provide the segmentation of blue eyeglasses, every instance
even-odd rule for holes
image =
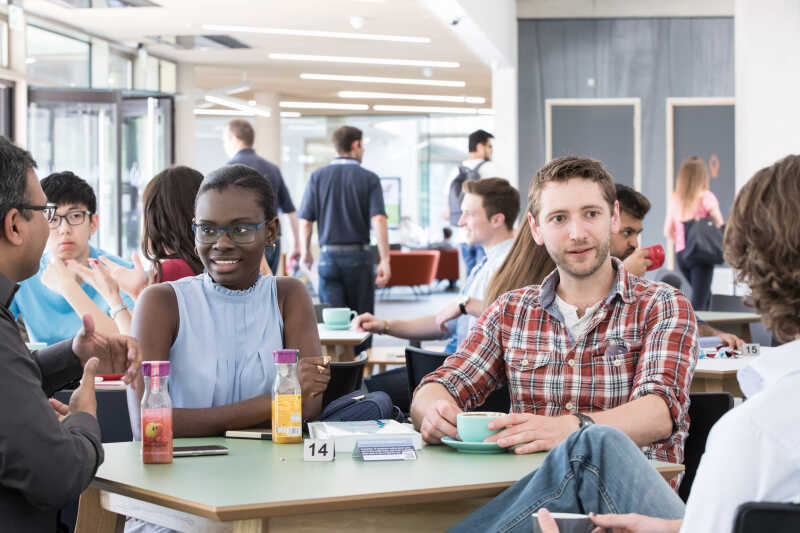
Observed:
[[[242,223],[225,226],[219,226],[205,223],[192,225],[196,241],[203,244],[213,244],[218,241],[224,231],[233,242],[239,244],[247,244],[255,242],[257,231],[267,223],[266,220],[258,224],[248,224]]]

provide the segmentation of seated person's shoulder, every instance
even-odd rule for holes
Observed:
[[[309,296],[308,291],[302,281],[296,278],[288,276],[275,276],[276,281],[277,291],[280,298],[292,298],[302,296]]]
[[[173,308],[177,309],[177,301],[175,292],[172,286],[168,283],[158,283],[146,287],[141,293],[137,302],[137,307],[151,309],[162,306],[168,306],[165,308]],[[180,283],[180,279],[179,281],[175,283]]]
[[[754,395],[738,406],[727,413],[711,431],[718,431],[725,436],[726,443],[732,435],[737,441],[764,438],[784,448],[795,450],[800,449],[800,432],[796,430],[800,423],[800,413],[794,408],[782,409],[775,406],[794,406],[800,404],[800,369],[782,377],[762,391]]]
[[[528,286],[512,290],[503,294],[498,297],[497,302],[503,307],[522,307],[528,310],[534,310],[542,308],[540,299],[541,287],[538,285],[530,285]]]
[[[661,301],[674,301],[681,305],[686,306],[690,305],[689,301],[680,290],[668,284],[642,278],[633,277],[628,279],[635,280],[633,287],[634,297],[638,304],[643,303],[646,305],[652,302]]]

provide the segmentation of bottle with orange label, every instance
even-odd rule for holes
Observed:
[[[273,351],[273,358],[277,371],[272,391],[272,441],[277,444],[302,443],[302,404],[300,384],[297,375],[298,350],[292,349]]]
[[[173,458],[173,435],[171,399],[168,393],[168,380],[170,365],[169,361],[144,361],[141,366],[145,384],[145,389],[141,404],[141,419],[142,463],[147,464],[160,464],[171,463]]]

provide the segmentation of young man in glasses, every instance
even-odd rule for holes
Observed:
[[[22,282],[10,308],[15,317],[22,316],[31,341],[52,344],[74,336],[81,329],[81,316],[88,314],[92,316],[98,331],[108,334],[119,332],[115,320],[133,308],[133,300],[127,295],[118,293],[108,301],[91,285],[83,280],[79,274],[79,265],[91,269],[100,256],[127,267],[133,267],[117,257],[90,245],[90,239],[96,233],[98,226],[97,203],[95,193],[87,182],[70,171],[51,174],[40,182],[49,203],[55,204],[55,212],[49,224],[49,234],[46,253],[42,256],[38,274]]]

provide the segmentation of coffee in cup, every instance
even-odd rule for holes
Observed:
[[[490,422],[497,418],[505,415],[507,413],[493,412],[466,412],[457,414],[457,429],[460,440],[467,442],[482,442],[491,435],[496,433],[501,430],[489,430],[488,426]]]
[[[357,317],[357,312],[348,308],[345,307],[341,308],[324,308],[322,311],[323,319],[323,323],[328,326],[341,327],[348,326],[353,318]]]
[[[649,271],[654,270],[660,268],[664,264],[665,256],[665,252],[663,246],[658,244],[643,249],[648,252],[648,257],[651,262],[650,266],[646,269]]]

